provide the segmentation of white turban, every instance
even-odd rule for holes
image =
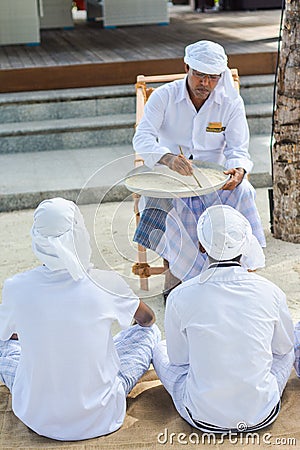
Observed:
[[[89,235],[85,226],[83,218],[76,204],[62,198],[53,198],[40,203],[34,213],[34,222],[31,230],[32,244],[33,251],[38,258],[46,267],[52,271],[59,270],[67,270],[75,281],[84,277],[86,272],[90,265],[91,250],[89,240]]]
[[[184,62],[193,69],[199,72],[207,74],[223,74],[215,89],[218,90],[224,87],[226,94],[233,99],[237,97],[238,93],[234,86],[232,75],[230,70],[227,66],[227,56],[224,49],[221,45],[211,41],[203,40],[187,46],[185,50]]]
[[[256,238],[252,233],[252,229],[248,220],[240,213],[232,207],[225,205],[216,205],[210,207],[200,216],[197,227],[198,239],[210,257],[218,261],[231,260],[241,254],[243,258],[241,261],[243,266],[253,270],[260,267],[264,267],[265,263],[265,259],[263,251]]]

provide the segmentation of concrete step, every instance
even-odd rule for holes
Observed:
[[[87,117],[78,119],[70,118],[57,120],[37,121],[18,123],[6,123],[0,125],[0,153],[8,153],[65,149],[81,148],[97,146],[130,144],[134,133],[135,114],[113,114],[94,117]],[[272,104],[254,104],[246,105],[246,110],[250,131],[252,135],[259,134],[266,134],[271,133],[272,117]]]
[[[273,94],[275,78],[274,74],[269,75],[265,75],[243,76],[240,77],[240,93],[244,101],[245,105],[250,104],[269,103],[273,103]],[[161,84],[150,85],[156,87]]]
[[[112,114],[126,114],[135,112],[135,90],[134,85],[122,85],[120,86],[56,90],[0,94],[0,106],[1,110],[0,123],[23,122],[88,117]],[[265,75],[261,76],[248,76],[241,77],[241,94],[244,100],[245,104],[268,103],[272,103],[274,79],[274,75]]]
[[[92,88],[70,89],[2,94],[0,94],[0,106],[1,110],[0,123],[24,122],[87,117],[115,114],[135,113],[135,89],[133,85],[118,86]]]
[[[82,204],[125,200],[131,197],[131,193],[124,187],[124,178],[134,165],[134,156],[131,144],[114,146],[70,149],[66,150],[4,154],[0,155],[0,212],[20,209],[35,208],[42,199],[58,196],[62,196]],[[271,186],[270,163],[270,154],[269,149],[270,139],[269,135],[251,137],[250,144],[250,153],[254,162],[253,171],[250,176],[251,183],[256,187],[262,187]]]
[[[252,171],[250,175],[250,181],[254,187],[258,188],[263,187],[268,187],[272,186],[272,176],[271,151],[270,147],[271,141],[271,134],[261,134],[259,135],[252,135],[250,138],[249,152],[252,160],[254,164]]]
[[[107,116],[81,118],[80,120],[66,119],[46,121],[15,123],[9,123],[0,125],[0,153],[9,153],[41,151],[64,149],[84,148],[97,146],[130,144],[134,133],[135,114],[116,114]]]
[[[72,149],[98,146],[130,144],[134,133],[135,115],[135,93],[133,85],[92,88],[17,93],[0,95],[1,120],[0,129],[0,153],[43,151],[62,149]],[[246,110],[251,135],[271,133],[272,119],[272,103],[269,98],[274,77],[269,75],[257,77],[241,77],[241,92],[247,101]]]
[[[271,134],[272,128],[272,103],[260,103],[258,104],[249,104],[245,105],[246,113],[247,118],[250,132],[251,135],[264,134]]]
[[[270,75],[248,76],[242,76],[240,79],[240,92],[243,99],[246,105],[248,104],[271,103],[272,105],[273,99],[273,94],[275,79],[275,74]]]

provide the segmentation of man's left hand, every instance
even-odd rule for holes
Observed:
[[[10,338],[10,340],[18,340],[18,335],[15,333],[13,333]]]
[[[242,181],[244,177],[245,173],[245,170],[242,168],[234,168],[223,172],[227,175],[230,174],[231,176],[228,182],[224,185],[222,189],[225,190],[232,190],[236,188]]]

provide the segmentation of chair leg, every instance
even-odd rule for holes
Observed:
[[[163,261],[164,267],[164,273],[165,277],[163,294],[165,302],[167,298],[167,297],[172,290],[173,289],[180,284],[181,284],[181,280],[174,276],[170,270],[168,261],[164,259]]]
[[[138,246],[138,259],[139,263],[147,263],[147,255],[146,250],[143,246],[139,245]],[[149,287],[148,278],[142,277],[140,275],[140,286],[141,290],[148,291],[149,289]]]

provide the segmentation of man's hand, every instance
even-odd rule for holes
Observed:
[[[227,175],[230,174],[231,176],[228,182],[224,185],[222,189],[225,190],[232,190],[238,186],[242,181],[244,177],[245,173],[245,170],[242,168],[233,168],[223,172]]]
[[[12,340],[18,340],[18,335],[15,333],[13,333],[10,338]]]
[[[158,162],[167,166],[172,170],[177,172],[182,175],[186,175],[187,176],[192,175],[193,171],[191,162],[182,155],[175,155],[171,153],[166,153]]]

